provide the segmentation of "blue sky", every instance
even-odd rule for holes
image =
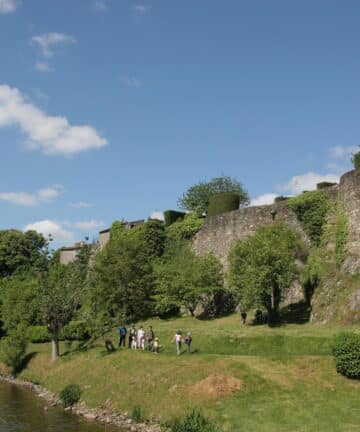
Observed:
[[[248,190],[255,204],[269,203],[276,194],[294,194],[313,187],[320,180],[337,180],[340,174],[350,168],[349,159],[360,143],[359,103],[360,99],[360,3],[356,1],[223,0],[186,0],[180,1],[158,0],[0,0],[0,196],[1,228],[34,228],[45,233],[51,232],[59,244],[69,244],[88,235],[92,238],[114,220],[146,218],[156,212],[177,207],[177,199],[190,185],[223,174],[238,178]]]

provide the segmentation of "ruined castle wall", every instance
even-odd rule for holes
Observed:
[[[263,226],[273,224],[272,210],[276,209],[275,222],[282,220],[290,227],[299,232],[305,242],[309,244],[309,240],[302,228],[294,213],[287,207],[286,202],[280,202],[274,205],[268,205],[242,208],[238,210],[207,218],[202,228],[195,237],[193,243],[193,248],[196,253],[200,255],[205,255],[212,252],[220,261],[226,270],[228,263],[228,255],[232,247],[236,241],[246,239],[249,235],[254,234],[257,229]]]
[[[348,242],[347,246],[348,254],[349,255],[344,264],[343,270],[353,273],[360,269],[360,171],[351,171],[341,176],[339,187],[339,199],[346,213],[348,224]]]

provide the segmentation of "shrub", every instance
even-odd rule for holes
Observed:
[[[286,201],[291,197],[283,196],[277,196],[276,198],[275,196],[274,202],[276,203],[284,201]]]
[[[186,213],[172,210],[166,210],[168,211],[164,211],[164,217],[165,227],[168,227],[177,221],[180,220],[184,219]]]
[[[344,332],[337,336],[334,340],[332,351],[336,361],[336,368],[338,372],[345,376],[349,378],[356,379],[360,379],[360,335],[348,332]]]
[[[23,327],[20,326],[15,329],[9,332],[8,336],[3,340],[2,340],[0,348],[1,359],[3,363],[10,367],[13,374],[16,374],[20,369],[26,353],[27,343],[25,331]]]
[[[136,423],[140,423],[142,422],[144,418],[143,413],[141,406],[137,405],[135,407],[134,405],[131,415],[132,420],[136,422]]]
[[[328,182],[324,181],[317,184],[317,190],[325,189],[330,187],[333,186],[334,186],[338,183],[332,182]]]
[[[360,151],[352,155],[352,160],[351,158],[354,167],[356,171],[357,170],[360,170]]]
[[[77,402],[79,401],[81,395],[81,391],[79,386],[76,384],[69,384],[61,391],[59,396],[62,403],[65,407],[67,407],[71,406]]]
[[[217,426],[205,417],[199,412],[199,411],[195,410],[188,414],[183,421],[175,420],[171,426],[171,432],[218,432],[219,430]]]
[[[31,326],[26,329],[26,335],[29,341],[33,343],[43,343],[51,341],[51,335],[48,330],[49,329],[45,326],[41,326],[37,325],[39,326]]]
[[[222,193],[211,196],[207,212],[207,216],[213,216],[228,212],[239,209],[240,201],[240,197],[238,194],[229,192],[230,193]]]
[[[91,331],[88,325],[83,321],[73,321],[62,328],[60,335],[60,339],[69,340],[67,341],[76,340],[82,341],[84,340],[88,340],[90,337]]]
[[[289,199],[289,206],[295,213],[302,224],[305,231],[315,245],[319,245],[321,237],[326,220],[327,213],[330,208],[330,200],[326,193],[321,190],[316,190],[318,191],[305,192],[298,196]]]

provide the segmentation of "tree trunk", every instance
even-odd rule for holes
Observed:
[[[58,334],[54,334],[53,336],[52,343],[52,361],[56,361],[58,358],[60,354],[59,351],[59,345]]]

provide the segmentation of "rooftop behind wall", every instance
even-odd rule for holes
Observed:
[[[212,252],[220,261],[226,270],[228,263],[228,255],[232,247],[236,241],[245,239],[256,231],[259,227],[272,224],[282,219],[288,225],[298,232],[306,243],[310,242],[301,225],[297,219],[295,214],[288,208],[286,202],[280,202],[273,205],[256,206],[243,208],[216,216],[207,218],[202,228],[197,234],[193,242],[193,248],[196,253],[200,255],[205,255]],[[276,209],[275,220],[273,218],[272,211]]]

